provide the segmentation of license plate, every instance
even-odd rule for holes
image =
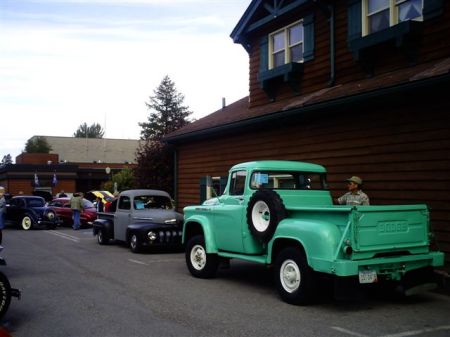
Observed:
[[[377,275],[376,271],[372,270],[364,270],[359,272],[359,283],[364,284],[377,282]]]

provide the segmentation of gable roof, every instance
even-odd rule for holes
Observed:
[[[447,85],[450,80],[450,57],[441,60],[419,65],[412,67],[349,83],[326,88],[307,94],[250,108],[248,104],[248,97],[243,98],[166,136],[165,139],[169,144],[201,137],[214,137],[220,132],[256,125],[263,122],[269,122],[280,118],[297,116],[301,114],[344,105],[387,94],[393,94],[417,87],[424,87],[441,82]],[[386,83],[391,83],[387,88]]]
[[[110,139],[104,138],[100,139],[94,138],[60,137],[52,136],[39,136],[45,137],[48,143],[51,147],[50,153],[59,154],[59,161],[65,161],[75,163],[90,163],[94,162],[113,163],[136,163],[136,152],[140,144],[140,140],[130,139]]]
[[[283,16],[291,11],[304,5],[312,0],[285,0],[281,1],[253,0],[249,5],[230,35],[234,42],[241,44],[247,51],[251,50],[248,44],[246,35],[275,20],[282,19]]]

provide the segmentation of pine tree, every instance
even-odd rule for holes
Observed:
[[[0,166],[5,166],[13,163],[12,158],[10,154],[6,154],[8,155],[3,156],[3,158],[1,162]]]
[[[148,122],[138,124],[142,127],[141,134],[141,139],[146,141],[137,152],[137,166],[134,172],[136,180],[140,187],[164,190],[172,194],[173,190],[174,174],[173,147],[163,142],[163,137],[168,134],[190,123],[188,118],[191,113],[188,107],[183,105],[184,96],[176,90],[175,85],[166,75],[156,90],[154,90],[154,96],[150,96],[150,102],[145,104],[151,112],[148,118]]]
[[[138,125],[142,127],[141,134],[141,139],[146,140],[160,140],[166,135],[184,126],[189,123],[188,117],[193,112],[190,112],[188,107],[183,105],[184,99],[184,95],[178,92],[173,81],[166,75],[163,79],[158,87],[154,91],[154,96],[150,96],[150,102],[146,104],[147,108],[151,111],[147,121]]]

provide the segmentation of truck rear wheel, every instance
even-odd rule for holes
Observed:
[[[286,212],[285,207],[279,194],[271,190],[258,190],[250,198],[247,209],[247,222],[251,233],[263,242],[268,242],[272,237],[279,222],[286,217]]]
[[[194,277],[203,278],[210,278],[214,277],[217,271],[219,263],[219,259],[217,254],[210,254],[206,252],[204,236],[202,235],[198,235],[193,237],[188,241],[185,254],[187,266],[190,272]]]
[[[315,294],[314,272],[307,264],[304,254],[298,249],[294,247],[289,247],[282,250],[276,259],[276,263],[275,275],[277,288],[281,298],[288,303],[298,305],[305,305],[311,302]]]
[[[107,235],[103,229],[99,229],[97,235],[97,240],[100,245],[107,245],[109,243],[109,239]]]

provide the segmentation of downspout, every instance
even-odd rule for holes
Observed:
[[[330,79],[328,84],[331,87],[335,85],[336,75],[335,68],[336,62],[335,58],[336,58],[335,34],[335,6],[336,5],[333,4],[329,5],[329,13],[330,45]]]
[[[329,23],[330,38],[330,78],[328,84],[329,88],[335,85],[336,76],[335,69],[336,48],[335,45],[335,7],[334,3],[329,5],[325,4],[320,0],[313,0],[313,1],[327,18]]]
[[[173,197],[175,201],[176,208],[178,211],[178,187],[177,189],[178,181],[178,169],[177,171],[178,164],[177,151],[175,148],[173,156],[173,174],[174,180],[173,193]]]

